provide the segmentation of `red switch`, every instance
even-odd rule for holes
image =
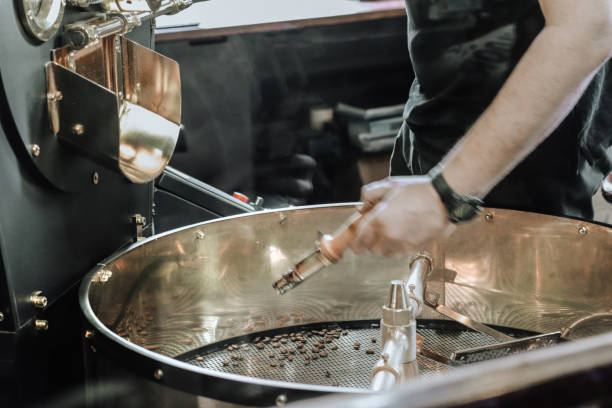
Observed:
[[[245,202],[243,203],[247,203],[249,202],[249,198],[247,196],[243,194],[238,192],[234,192],[233,195],[233,197],[240,201]]]

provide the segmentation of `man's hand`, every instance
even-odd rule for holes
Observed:
[[[414,251],[424,244],[450,231],[452,227],[448,220],[446,210],[438,195],[432,186],[429,178],[421,175],[411,177],[390,177],[384,180],[372,183],[363,187],[361,197],[363,204],[361,212],[365,214],[359,225],[356,237],[351,246],[354,253],[360,254],[367,250],[377,254],[389,257]]]

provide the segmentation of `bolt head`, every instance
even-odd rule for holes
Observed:
[[[205,235],[205,233],[201,231],[197,231],[195,236],[197,240],[199,240],[204,239]]]
[[[99,174],[97,171],[92,173],[92,183],[95,185],[99,184],[100,178]]]
[[[164,374],[163,370],[161,369],[156,369],[153,375],[156,380],[161,380],[163,378]]]
[[[72,127],[72,133],[77,136],[79,136],[83,134],[84,132],[84,127],[82,124],[78,123]]]
[[[285,406],[287,402],[287,398],[286,394],[281,394],[276,397],[276,401],[275,402],[277,406]]]
[[[35,329],[39,331],[44,331],[48,330],[48,321],[46,320],[37,320],[39,319],[35,320]]]
[[[31,145],[31,152],[34,157],[38,157],[40,154],[40,150],[41,150],[39,145],[38,144],[35,144]]]
[[[3,312],[0,312],[0,322],[3,322],[5,318],[5,316]]]
[[[584,226],[581,226],[578,230],[579,234],[583,236],[587,234],[588,232],[588,228]]]
[[[492,215],[494,214],[490,213],[491,212],[485,214],[485,219],[488,223],[489,222],[493,221],[494,216]]]

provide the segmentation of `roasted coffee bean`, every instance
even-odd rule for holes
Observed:
[[[377,339],[375,338],[373,338],[371,339],[372,343],[376,343],[377,341]]]
[[[295,354],[296,352],[296,350],[294,349],[290,349],[287,351],[291,354]]]
[[[331,350],[337,350],[338,348],[338,346],[337,345],[333,345],[331,348]]]
[[[342,333],[342,335],[346,335],[344,336],[348,335],[349,331],[348,333],[348,330],[344,330]]]
[[[274,358],[275,356],[275,354],[273,353],[269,353],[269,358]]]
[[[305,348],[301,348],[300,350],[299,348],[299,352],[302,354],[306,353],[307,350]]]
[[[331,373],[329,371],[325,371],[325,376],[329,378],[330,376],[331,378]]]
[[[328,353],[324,351],[320,353],[320,357],[327,357],[328,355]]]
[[[260,337],[256,337],[253,341],[254,343],[258,343],[261,339]]]
[[[238,367],[239,365],[239,363],[238,362],[234,362],[231,364],[235,367]]]
[[[245,344],[241,345],[241,347],[244,351],[245,350],[249,348],[249,345],[248,344]]]
[[[203,357],[199,356],[195,359],[198,361],[202,361],[205,359]]]
[[[306,337],[310,337],[309,338],[313,336],[313,333],[312,332],[308,332],[306,335],[308,336]]]
[[[227,351],[233,351],[233,349],[234,351],[233,346],[228,346],[227,349]]]
[[[369,355],[374,354],[374,351],[370,349],[368,349],[367,351],[366,349],[366,354],[371,354]]]
[[[285,333],[281,335],[282,338],[286,338],[290,336],[286,333]]]
[[[287,352],[287,349],[284,349],[284,348],[280,350],[280,353],[283,354],[287,354],[288,350]]]
[[[286,338],[282,338],[281,340],[280,338],[280,342],[283,344],[286,344],[288,340]]]
[[[320,349],[324,349],[325,348],[325,344],[320,344],[319,347]]]
[[[285,359],[285,355],[282,354],[278,356],[278,360],[283,360]]]
[[[304,365],[310,365],[310,360],[306,360],[304,363]]]
[[[281,345],[281,343],[276,342],[271,345],[275,348],[279,348]]]
[[[354,345],[353,348],[355,350],[359,350],[360,348],[360,346],[356,345]]]
[[[293,355],[288,355],[287,358],[287,360],[292,361],[293,361],[294,358]]]
[[[354,345],[356,346],[360,346],[360,342],[355,342]]]
[[[258,349],[263,349],[265,346],[261,343],[257,343],[256,346]]]
[[[221,364],[223,364],[223,366],[227,366],[231,363],[229,361],[225,361]]]
[[[284,362],[280,362],[279,365],[280,367],[284,367]]]
[[[315,347],[312,349],[313,354],[314,353],[318,353],[319,352],[319,348]]]
[[[268,364],[272,367],[276,367],[277,365],[277,363],[275,362],[271,362]]]
[[[312,359],[315,360],[319,358],[319,355],[315,353],[313,354],[312,355]]]
[[[269,338],[271,337],[266,337],[262,340],[264,344],[265,343],[269,343],[271,339]]]

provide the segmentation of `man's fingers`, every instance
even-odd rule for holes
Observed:
[[[363,204],[359,210],[362,214],[369,211],[388,193],[392,186],[392,183],[387,179],[374,182],[369,184],[362,187],[361,192],[361,200]]]

